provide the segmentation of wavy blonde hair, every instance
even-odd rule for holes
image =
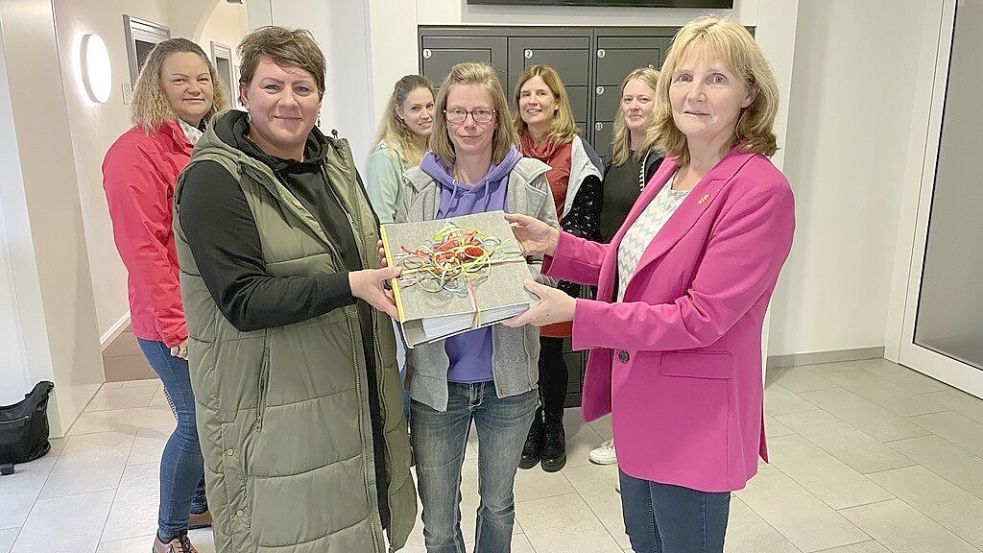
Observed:
[[[451,86],[476,84],[482,86],[491,96],[496,119],[496,126],[492,140],[492,163],[500,163],[512,146],[517,146],[519,141],[504,92],[495,70],[489,64],[476,62],[467,62],[454,65],[442,83],[436,100],[434,124],[430,139],[430,148],[441,161],[449,165],[453,164],[456,158],[453,144],[449,138],[445,111]]]
[[[619,105],[614,122],[614,130],[611,143],[612,151],[611,161],[613,165],[619,166],[624,164],[632,153],[630,131],[626,125],[623,110],[623,102],[619,101]],[[638,80],[653,90],[653,103],[655,99],[654,94],[657,89],[659,71],[650,67],[643,67],[631,71],[625,78],[620,89],[622,96],[628,83],[633,80]],[[636,145],[635,156],[641,158],[654,146],[657,135],[651,132],[647,132],[643,144]],[[654,118],[649,122],[654,124]]]
[[[679,65],[693,49],[701,48],[720,59],[736,76],[744,79],[747,85],[756,94],[752,103],[740,112],[735,130],[734,144],[744,140],[743,151],[770,156],[777,151],[776,138],[772,130],[779,102],[778,88],[771,68],[763,53],[750,34],[744,27],[734,21],[712,17],[700,17],[684,26],[676,35],[668,52],[659,76],[656,99],[654,132],[658,135],[656,146],[664,155],[675,157],[680,167],[689,163],[689,154],[685,135],[678,129],[673,121],[669,90],[674,73]]]
[[[419,75],[405,75],[396,82],[387,107],[382,116],[379,125],[379,130],[370,152],[374,150],[382,141],[398,145],[409,166],[414,166],[419,164],[426,150],[426,141],[421,148],[415,133],[407,127],[405,121],[398,116],[397,108],[402,106],[409,94],[418,89],[428,90],[433,97],[434,93],[432,85],[428,79]]]
[[[179,117],[168,101],[160,82],[163,65],[167,57],[176,53],[192,53],[198,55],[208,68],[213,87],[212,108],[203,116],[203,121],[207,121],[214,115],[230,106],[222,81],[213,65],[199,45],[187,39],[177,38],[163,41],[157,44],[149,54],[135,84],[130,107],[130,118],[133,124],[141,126],[146,133],[152,133],[165,122],[175,120]]]
[[[522,86],[533,77],[539,76],[553,94],[557,109],[555,114],[550,123],[550,128],[545,138],[559,145],[571,142],[578,132],[568,95],[560,75],[553,67],[545,64],[537,64],[525,68],[518,78],[513,94],[514,124],[518,132],[523,135],[528,133],[528,126],[521,116],[518,106]]]

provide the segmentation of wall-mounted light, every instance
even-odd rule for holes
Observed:
[[[106,45],[100,36],[96,34],[87,34],[82,37],[80,52],[80,62],[82,79],[87,95],[93,102],[104,103],[109,99],[112,87],[111,63]]]

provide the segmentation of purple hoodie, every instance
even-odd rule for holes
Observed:
[[[472,186],[457,182],[452,176],[450,168],[443,164],[432,152],[428,152],[421,161],[420,168],[439,184],[441,193],[437,219],[498,210],[508,211],[506,196],[508,184],[508,175],[522,156],[516,147],[511,147],[501,163],[491,165],[485,177],[478,183]],[[445,350],[449,359],[448,382],[473,383],[494,380],[491,364],[492,350],[492,327],[484,327],[445,339]]]

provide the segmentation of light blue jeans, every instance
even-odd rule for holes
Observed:
[[[425,541],[428,553],[465,553],[465,544],[460,525],[461,475],[470,426],[474,422],[478,437],[478,479],[480,502],[476,515],[477,519],[474,553],[510,553],[514,521],[513,485],[524,442],[539,403],[538,390],[500,399],[496,395],[494,383],[490,381],[472,384],[449,383],[448,410],[440,412],[420,402],[412,401],[411,435],[415,456]]]
[[[173,412],[177,420],[177,425],[164,448],[160,464],[160,496],[158,526],[158,537],[166,541],[187,530],[189,514],[204,512],[207,508],[203,478],[203,461],[195,421],[195,405],[187,361],[171,355],[168,347],[162,342],[138,339],[138,343],[151,366],[161,379]]]

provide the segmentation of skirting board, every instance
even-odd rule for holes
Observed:
[[[769,356],[766,365],[768,369],[807,365],[863,360],[878,359],[884,357],[885,347],[874,347],[795,354]]]
[[[113,343],[120,334],[129,326],[131,318],[128,311],[124,316],[111,326],[109,330],[101,336],[100,340],[101,346],[101,350],[105,351],[107,347]]]

